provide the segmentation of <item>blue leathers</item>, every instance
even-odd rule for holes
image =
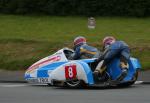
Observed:
[[[75,49],[75,51],[72,57],[74,60],[79,59],[93,58],[98,58],[100,55],[100,53],[97,49],[97,48],[90,46],[85,43],[82,43],[82,44],[75,46],[74,51]]]
[[[116,41],[112,44],[107,46],[105,46],[105,50],[103,54],[99,59],[102,59],[106,61],[104,62],[109,62],[110,61],[115,57],[117,56],[122,57],[127,60],[130,58],[130,50],[128,45],[123,41]]]
[[[122,72],[120,76],[119,75],[117,79],[116,80],[116,81],[120,81],[124,79],[126,77],[128,69],[128,63],[127,63],[130,57],[130,50],[128,45],[123,41],[114,41],[112,44],[106,45],[105,46],[103,54],[96,60],[95,61],[97,64],[97,66],[94,72],[95,78],[98,74],[99,75],[102,77],[105,72],[104,72],[106,68],[106,67],[112,60],[113,59],[116,57],[119,57],[120,59],[120,67],[122,68]]]

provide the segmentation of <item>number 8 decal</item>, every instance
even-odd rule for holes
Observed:
[[[70,79],[71,78],[73,77],[73,72],[72,67],[69,67],[68,70]]]
[[[71,65],[69,66],[65,66],[65,75],[66,79],[72,79],[76,78],[77,73],[76,69],[76,65]]]

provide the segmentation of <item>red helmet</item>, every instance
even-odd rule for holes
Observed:
[[[117,40],[112,36],[106,36],[103,40],[103,45],[109,45],[115,42]]]
[[[85,44],[86,42],[86,38],[81,36],[79,36],[75,38],[74,41],[74,46],[76,46],[80,44]]]

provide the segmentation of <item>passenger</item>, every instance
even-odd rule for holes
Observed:
[[[101,77],[106,68],[106,64],[107,66],[110,62],[111,61],[116,57],[120,57],[120,65],[122,69],[122,73],[121,74],[117,79],[117,81],[120,81],[124,79],[124,77],[126,77],[128,70],[128,61],[130,57],[130,50],[128,45],[123,41],[116,41],[116,39],[114,37],[110,36],[106,36],[103,40],[103,45],[104,51],[101,56],[97,59],[94,61],[98,64],[94,72],[94,74],[98,76],[99,75],[101,75]]]

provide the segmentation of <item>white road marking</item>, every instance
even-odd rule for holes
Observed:
[[[19,87],[32,86],[40,85],[41,86],[47,86],[47,84],[31,84],[33,83],[29,84],[31,83],[27,84],[11,84],[7,83],[9,84],[5,83],[7,84],[3,83],[0,83],[0,87],[6,87],[10,88],[13,87],[11,88],[15,87]]]
[[[0,85],[0,87],[19,87],[28,86],[25,84],[4,84]]]
[[[144,82],[142,81],[137,81],[133,84],[142,84]]]

